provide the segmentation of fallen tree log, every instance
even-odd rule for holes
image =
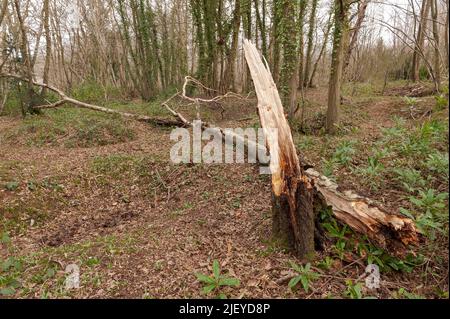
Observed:
[[[172,126],[178,126],[184,124],[179,121],[178,117],[174,120],[162,118],[158,118],[115,110],[79,101],[66,95],[64,92],[57,88],[50,85],[34,81],[33,80],[33,85],[48,89],[49,90],[54,92],[60,96],[60,100],[54,103],[46,105],[34,106],[33,108],[37,110],[48,109],[60,107],[65,104],[72,104],[78,107],[102,112],[110,114],[114,114],[122,116],[126,118],[130,118],[138,121],[155,124],[155,125]],[[28,81],[20,76],[12,74],[0,74],[0,77],[7,78],[12,78],[21,81]]]

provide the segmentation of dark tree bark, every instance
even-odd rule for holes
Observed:
[[[342,75],[345,50],[345,43],[347,42],[348,32],[348,20],[349,0],[335,0],[335,13],[334,17],[335,25],[332,56],[331,63],[331,70],[329,82],[328,97],[328,104],[326,126],[327,133],[332,134],[335,132],[338,119],[338,108],[340,104]]]
[[[312,56],[314,44],[314,35],[315,27],[316,15],[318,0],[312,0],[309,22],[309,23],[307,50],[304,77],[304,85],[305,87],[309,86],[310,82],[309,79],[310,79],[312,64]]]
[[[44,68],[43,75],[43,82],[44,84],[48,84],[49,71],[50,67],[51,59],[51,52],[52,48],[51,43],[51,37],[49,23],[50,15],[49,0],[44,0],[43,11],[44,9],[44,27],[46,46],[46,52]],[[42,96],[45,96],[46,92],[46,88],[42,88]]]
[[[433,28],[434,48],[434,77],[436,89],[437,92],[441,92],[441,78],[440,55],[440,40],[438,24],[438,8],[436,0],[430,0],[431,4],[432,24]]]
[[[413,82],[419,81],[419,75],[420,59],[423,54],[423,50],[425,37],[425,31],[427,27],[428,18],[431,5],[431,0],[423,0],[421,10],[418,30],[416,39],[415,47],[413,53],[412,69],[411,78]]]

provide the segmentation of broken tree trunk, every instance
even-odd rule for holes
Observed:
[[[244,46],[245,56],[253,79],[258,99],[258,111],[262,127],[265,131],[266,138],[271,157],[272,189],[273,231],[276,238],[280,239],[290,247],[301,258],[309,258],[314,252],[314,220],[315,220],[313,203],[314,199],[314,188],[304,173],[299,161],[293,141],[290,128],[285,116],[280,97],[273,79],[268,67],[264,65],[255,46],[245,39]]]
[[[304,257],[312,253],[314,248],[315,216],[319,209],[326,207],[331,207],[334,215],[338,220],[350,226],[353,230],[366,235],[379,246],[388,250],[395,255],[402,255],[409,245],[418,243],[419,235],[413,221],[407,217],[389,214],[369,200],[350,191],[342,192],[338,190],[338,186],[314,170],[310,169],[303,171],[298,159],[288,123],[284,115],[280,99],[274,82],[268,67],[264,65],[254,45],[246,40],[244,46],[245,54],[253,79],[258,99],[258,110],[262,127],[266,129],[274,128],[278,129],[278,144],[274,143],[274,137],[266,134],[268,147],[271,155],[271,162],[274,154],[278,161],[271,163],[272,179],[273,217],[273,230],[276,237],[286,240],[299,256]]]

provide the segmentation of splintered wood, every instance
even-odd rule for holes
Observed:
[[[388,250],[394,254],[401,254],[407,246],[417,244],[419,240],[419,234],[416,229],[414,221],[406,217],[390,214],[381,208],[377,206],[369,199],[358,195],[351,191],[346,191],[342,192],[338,190],[338,185],[333,182],[326,177],[321,175],[316,171],[312,169],[308,169],[306,173],[314,182],[316,189],[322,196],[327,205],[331,206],[334,216],[342,222],[348,225],[354,230],[360,233],[365,234],[379,246]]]
[[[258,100],[258,110],[261,126],[265,131],[266,143],[270,152],[271,162],[273,201],[272,205],[273,217],[273,228],[274,236],[281,240],[295,251],[300,258],[308,258],[314,251],[314,188],[302,170],[293,140],[289,124],[285,116],[281,100],[268,66],[263,64],[262,60],[255,46],[246,39],[244,45],[245,55],[254,84]]]
[[[350,191],[340,192],[337,185],[311,168],[304,173],[300,165],[292,138],[290,127],[285,117],[284,112],[277,89],[269,70],[268,66],[263,63],[255,46],[246,39],[244,45],[245,54],[255,87],[258,100],[258,110],[262,128],[278,128],[278,147],[274,144],[271,136],[267,136],[267,143],[271,154],[278,158],[278,163],[271,164],[272,172],[272,186],[274,201],[274,232],[294,232],[286,236],[288,240],[294,241],[294,247],[298,252],[298,246],[306,246],[298,241],[311,240],[311,218],[309,210],[312,206],[316,207],[330,206],[336,218],[358,232],[366,235],[378,245],[389,250],[393,254],[400,255],[404,253],[407,247],[418,243],[420,235],[411,219],[394,214],[390,214],[369,200]],[[288,227],[283,228],[279,223],[286,211],[289,218]],[[306,243],[307,251],[311,247],[310,243]],[[300,256],[305,252],[300,250]]]

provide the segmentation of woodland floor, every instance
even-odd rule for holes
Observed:
[[[344,230],[343,239],[349,249],[336,247],[336,238],[330,237],[324,251],[317,253],[311,267],[319,278],[310,281],[310,289],[288,289],[288,280],[279,280],[292,274],[291,262],[302,263],[271,240],[270,177],[259,175],[258,166],[245,164],[201,165],[174,165],[169,162],[169,150],[174,143],[168,138],[171,130],[69,107],[23,119],[17,116],[0,116],[0,235],[3,231],[0,255],[0,286],[5,297],[34,298],[196,298],[213,297],[218,294],[205,295],[195,273],[211,274],[213,260],[218,259],[223,273],[240,280],[239,287],[223,287],[220,291],[230,298],[448,298],[448,216],[433,239],[427,238],[409,257],[402,260],[391,258],[356,235]],[[352,189],[376,201],[392,212],[399,213],[400,207],[415,210],[408,197],[419,194],[405,190],[390,165],[395,162],[399,168],[415,162],[417,153],[404,153],[404,165],[394,153],[376,158],[382,165],[370,160],[374,149],[384,143],[389,146],[432,119],[441,124],[430,133],[439,140],[430,141],[421,156],[426,160],[430,149],[448,155],[448,109],[426,112],[433,109],[436,101],[433,96],[420,97],[412,112],[402,96],[382,95],[375,89],[362,86],[346,92],[339,133],[331,138],[323,134],[323,114],[326,103],[326,89],[310,89],[304,116],[309,127],[300,128],[298,123],[293,125],[295,142],[303,161],[335,179],[343,188]],[[258,124],[254,101],[231,100],[221,104],[225,110],[222,117],[219,106],[205,106],[201,116],[220,127],[250,127]],[[368,291],[358,278],[364,273],[369,257],[381,259],[381,289]],[[149,114],[167,115],[157,102],[103,103],[111,107]],[[448,192],[448,173],[430,173],[421,169],[417,168],[427,181],[424,190],[431,188],[438,194]],[[65,269],[69,263],[80,266],[81,289],[65,290]],[[394,136],[391,143],[382,137],[389,133]],[[445,198],[442,202],[447,211],[449,201]]]

